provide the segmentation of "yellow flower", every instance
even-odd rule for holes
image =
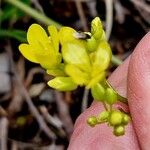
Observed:
[[[86,49],[86,47],[79,43],[73,42],[66,42],[62,47],[62,55],[64,60],[66,64],[65,67],[65,71],[67,75],[69,75],[76,84],[82,86],[86,86],[86,88],[90,88],[101,81],[105,79],[106,73],[105,73],[107,68],[108,68],[111,58],[111,50],[107,42],[105,41],[101,41],[98,45],[97,49],[93,52],[89,54]]]
[[[48,29],[50,36],[48,36],[44,29],[39,25],[37,24],[32,24],[29,28],[27,34],[27,38],[28,44],[21,44],[19,47],[19,49],[23,56],[29,60],[35,63],[39,63],[43,68],[48,69],[54,68],[60,63],[62,59],[60,54],[59,51],[59,41],[58,34],[57,30],[55,26],[49,26]]]

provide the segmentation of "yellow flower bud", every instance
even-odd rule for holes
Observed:
[[[96,50],[97,44],[97,43],[94,37],[89,38],[91,39],[87,39],[87,42],[86,47],[89,52],[92,52]]]
[[[120,111],[112,111],[110,114],[109,122],[111,126],[121,125],[120,124],[122,123],[123,115]]]
[[[87,121],[88,125],[91,125],[89,126],[94,127],[97,123],[97,118],[94,116],[92,116],[88,118]]]
[[[113,135],[120,136],[121,136],[125,134],[125,127],[121,125],[117,126],[115,126],[114,129],[113,133],[115,134]]]
[[[101,22],[99,17],[96,17],[96,18],[92,20],[91,25],[91,32],[93,37],[97,40],[101,39],[101,37],[103,33],[102,23]]]
[[[129,115],[125,114],[123,114],[123,118],[122,122],[125,126],[126,125],[129,123],[130,119]]]
[[[99,123],[104,122],[108,120],[109,116],[110,113],[108,111],[104,111],[102,112],[98,115],[97,119]]]

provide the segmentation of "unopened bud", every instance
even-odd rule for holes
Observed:
[[[119,125],[122,123],[123,115],[121,112],[117,111],[112,111],[110,114],[110,116],[109,121],[110,125],[114,126]]]
[[[126,125],[129,123],[130,119],[129,115],[125,114],[124,113],[122,122],[125,126]]]
[[[88,125],[91,125],[89,126],[94,127],[97,123],[97,118],[94,116],[92,116],[88,118],[87,121]]]
[[[121,126],[115,126],[114,128],[114,132],[113,130],[114,135],[119,136],[121,136],[125,134],[125,127],[120,125]]]
[[[100,113],[97,118],[98,122],[99,123],[104,122],[108,120],[109,116],[110,113],[108,111],[104,111]]]

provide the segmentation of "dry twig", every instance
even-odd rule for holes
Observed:
[[[83,28],[84,31],[88,31],[87,23],[85,15],[82,7],[82,3],[80,1],[76,0],[75,1],[75,2],[79,16],[82,24]]]
[[[144,10],[146,10],[149,14],[150,12],[150,6],[145,4],[144,2],[137,0],[130,0],[132,3]]]
[[[7,50],[10,61],[10,66],[11,64],[12,71],[14,75],[14,80],[15,84],[17,84],[19,88],[20,91],[19,92],[21,93],[25,100],[28,105],[31,112],[36,119],[39,124],[40,127],[44,132],[50,139],[55,140],[56,138],[55,134],[51,131],[40,114],[34,105],[26,89],[20,79],[16,70],[16,68],[12,58],[12,51],[10,45],[10,43],[8,44],[9,46],[6,47],[6,51]]]
[[[63,129],[62,130],[63,124],[62,123],[58,118],[54,117],[50,114],[49,113],[46,107],[44,106],[40,106],[40,110],[43,115],[43,116],[47,122],[51,124],[59,130],[59,134],[64,137],[65,137],[65,133]]]
[[[45,73],[43,69],[39,67],[34,67],[36,68],[32,68],[29,72],[25,81],[25,87],[29,87],[29,86],[31,83],[35,74],[40,73]]]
[[[0,120],[0,150],[7,150],[7,141],[8,127],[8,121],[6,117],[2,117]]]
[[[56,101],[58,108],[59,116],[61,120],[62,121],[67,133],[68,137],[70,138],[71,135],[73,130],[73,123],[71,118],[69,114],[69,110],[68,106],[65,102],[62,97],[63,97],[62,93],[61,93],[57,91],[55,91]]]
[[[105,0],[106,10],[106,36],[107,40],[109,40],[112,29],[113,21],[113,0]]]

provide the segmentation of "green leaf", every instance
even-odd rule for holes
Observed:
[[[77,87],[77,86],[72,80],[70,77],[57,77],[53,79],[48,82],[48,85],[53,88],[60,91],[71,91],[76,89]]]
[[[86,47],[84,47],[81,45],[74,43],[67,43],[62,46],[62,51],[63,59],[68,63],[76,66],[82,70],[88,72],[90,72],[91,69],[90,60],[85,48]]]
[[[93,87],[92,85],[91,91],[93,98],[98,101],[104,101],[105,91],[104,87],[100,84],[99,83],[95,84]]]

